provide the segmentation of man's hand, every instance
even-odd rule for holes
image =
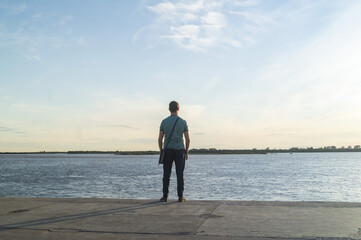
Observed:
[[[162,146],[163,144],[162,143],[164,135],[164,131],[160,131],[159,134],[158,141],[158,145],[161,152],[162,150]]]
[[[186,149],[185,157],[186,161],[188,158],[188,154],[190,143],[190,139],[188,131],[184,131],[184,135],[186,142],[186,147],[185,151]]]

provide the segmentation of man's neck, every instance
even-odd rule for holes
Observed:
[[[178,116],[178,112],[171,112],[171,116]]]

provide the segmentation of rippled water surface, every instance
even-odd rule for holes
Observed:
[[[332,201],[361,202],[361,153],[300,153],[296,154],[238,155],[192,155],[186,163],[185,176],[185,190],[184,195],[189,199],[236,200],[270,200],[293,201]],[[156,199],[162,196],[162,167],[157,164],[157,156],[127,156],[103,154],[15,154],[13,155],[0,155],[0,196],[45,197],[119,198],[148,199]],[[176,198],[176,182],[175,173],[173,168],[170,190],[170,198]]]

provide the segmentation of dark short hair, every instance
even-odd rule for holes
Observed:
[[[179,106],[178,102],[174,101],[173,101],[169,103],[169,111],[171,112],[175,112],[179,110]]]

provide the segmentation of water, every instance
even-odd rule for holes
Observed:
[[[185,190],[184,194],[188,199],[282,201],[328,201],[361,202],[361,153],[300,153],[296,154],[238,155],[192,155],[186,163],[185,176]],[[102,198],[159,199],[162,194],[162,167],[157,167],[158,156],[153,155],[145,156],[128,156],[104,154],[83,154],[79,155],[61,154],[18,154],[14,155],[0,155],[0,196],[31,197],[67,197]],[[170,198],[176,198],[176,182],[175,173],[173,168],[170,190]]]

